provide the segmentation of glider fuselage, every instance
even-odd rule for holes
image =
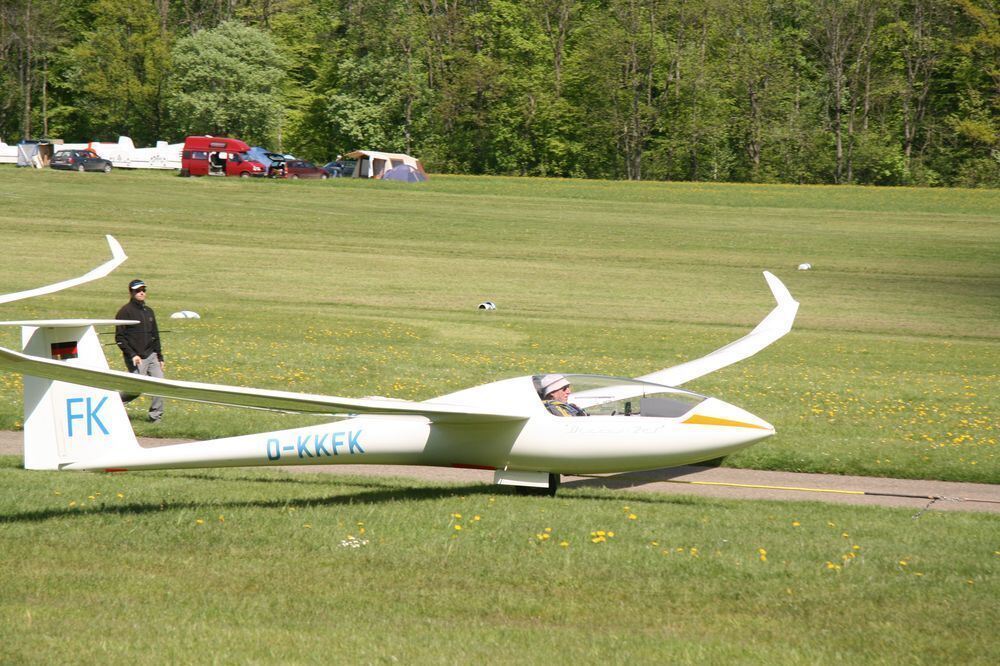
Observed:
[[[104,455],[88,456],[78,462],[63,462],[59,469],[108,471],[226,466],[264,466],[354,464],[420,465],[525,470],[559,473],[607,473],[681,465],[724,456],[774,434],[772,426],[731,405],[709,398],[696,413],[674,418],[610,415],[575,418],[556,417],[544,411],[524,420],[486,424],[434,423],[422,416],[362,416],[311,426],[161,447],[119,449]],[[82,420],[69,435],[66,450],[95,450]],[[89,429],[100,439],[106,436],[98,427]],[[698,414],[712,414],[708,424]]]

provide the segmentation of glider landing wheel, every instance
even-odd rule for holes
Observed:
[[[560,484],[560,474],[549,473],[548,478],[548,487],[514,486],[515,494],[526,496],[547,496],[554,497]]]

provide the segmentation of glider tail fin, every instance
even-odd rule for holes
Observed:
[[[66,464],[98,458],[107,458],[140,448],[122,401],[117,392],[24,375],[24,468],[29,469],[60,469]],[[23,322],[22,336],[24,353],[45,358],[54,358],[70,364],[105,369],[109,367],[92,321],[79,320],[70,322],[37,322],[37,326],[27,325],[34,322]]]

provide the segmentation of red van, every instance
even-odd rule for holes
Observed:
[[[262,177],[266,175],[266,169],[261,163],[248,157],[249,146],[243,141],[237,139],[207,136],[190,136],[185,139],[182,154],[180,176],[217,176]]]

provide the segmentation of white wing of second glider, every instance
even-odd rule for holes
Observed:
[[[24,354],[0,346],[0,368],[31,376],[126,393],[142,393],[198,402],[238,406],[276,411],[330,415],[385,414],[423,416],[435,422],[460,423],[480,423],[524,420],[526,416],[496,411],[482,410],[470,411],[467,407],[438,403],[432,404],[384,398],[370,398],[356,399],[164,379],[137,375],[119,371],[89,368]]]
[[[799,306],[783,283],[770,272],[764,271],[764,276],[777,303],[770,313],[747,335],[700,358],[636,378],[638,380],[666,386],[675,387],[750,357],[782,337],[791,330]],[[571,401],[584,408],[613,400],[619,400],[642,395],[642,386],[628,384],[616,386],[612,389],[604,388],[593,391],[584,391],[572,394]]]
[[[118,241],[112,235],[105,235],[112,252],[112,259],[81,276],[56,283],[24,291],[0,295],[0,304],[7,303],[56,292],[95,280],[106,276],[126,260],[127,256]]]

